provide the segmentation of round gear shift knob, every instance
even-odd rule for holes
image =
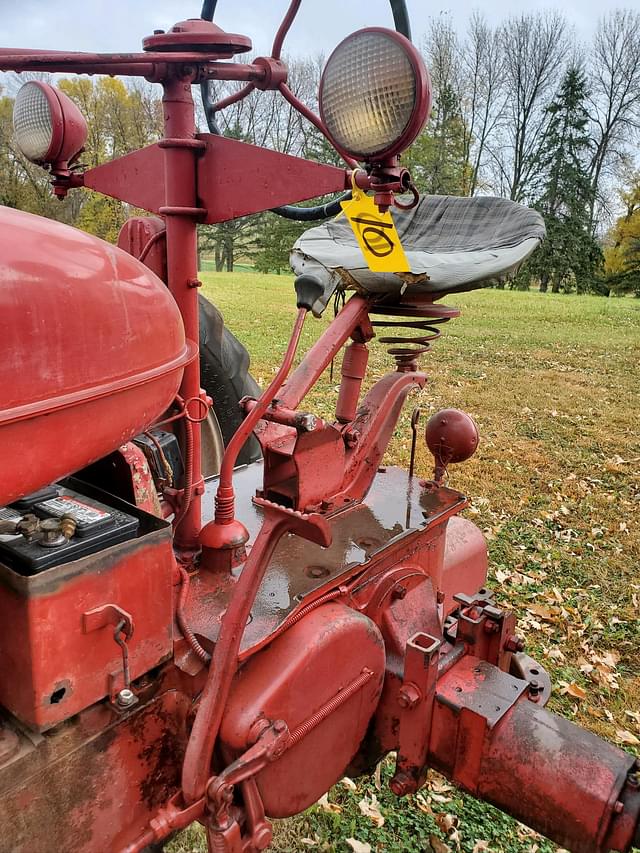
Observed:
[[[426,443],[435,459],[435,473],[434,478],[438,483],[442,482],[448,464],[463,462],[472,456],[478,447],[479,435],[477,427],[473,419],[463,411],[456,409],[444,409],[432,416],[427,423],[425,434]]]

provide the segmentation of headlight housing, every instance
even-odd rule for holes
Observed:
[[[81,113],[71,99],[50,85],[39,81],[29,81],[21,87],[16,97],[13,112],[14,135],[18,146],[26,158],[37,164],[49,164],[58,168],[65,168],[74,161],[84,148],[87,136],[87,125]]]
[[[383,28],[366,28],[351,34],[338,45],[327,61],[320,83],[319,102],[321,117],[332,142],[338,150],[360,161],[373,162],[398,154],[409,146],[425,124],[431,108],[431,87],[428,73],[421,56],[409,40],[395,31]]]

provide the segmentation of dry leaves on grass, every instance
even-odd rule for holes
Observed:
[[[370,844],[366,842],[361,842],[356,839],[352,838],[345,839],[345,843],[350,846],[351,850],[355,853],[371,853],[372,848]]]
[[[342,807],[338,804],[329,802],[328,797],[328,793],[326,793],[317,801],[316,805],[320,806],[324,810],[328,812],[337,813],[342,813]]]
[[[562,695],[568,695],[579,700],[585,700],[588,692],[574,682],[569,683],[561,680],[559,683],[561,690],[560,691]]]
[[[382,815],[377,798],[375,794],[371,794],[370,798],[366,796],[357,804],[362,814],[367,817],[378,827],[382,827],[385,822],[384,816]]]
[[[632,745],[640,745],[640,739],[632,733],[626,730],[621,729],[616,731],[616,739],[618,743]]]
[[[452,853],[450,846],[437,836],[433,834],[430,837],[430,845],[433,853]]]

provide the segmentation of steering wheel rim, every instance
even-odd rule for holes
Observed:
[[[348,191],[324,204],[307,207],[296,205],[284,205],[270,210],[277,215],[290,220],[308,222],[321,220],[336,216],[341,210],[340,204],[352,198],[352,191]],[[411,32],[406,0],[389,0],[396,30],[411,41]],[[204,82],[200,86],[204,110],[209,130],[212,134],[222,135],[215,119],[215,112],[210,100],[208,83]],[[218,0],[203,0],[201,18],[209,21],[213,20]]]

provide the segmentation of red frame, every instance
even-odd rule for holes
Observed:
[[[321,77],[318,97],[320,114],[325,131],[332,144],[343,156],[354,158],[366,162],[375,162],[398,155],[412,143],[424,126],[430,114],[432,103],[432,90],[430,76],[421,55],[409,39],[397,31],[382,27],[369,27],[356,31],[345,38],[334,50],[327,61]],[[366,33],[377,33],[382,34],[396,42],[403,48],[414,72],[416,89],[416,99],[410,118],[398,139],[393,144],[382,150],[366,155],[361,152],[347,150],[336,142],[328,129],[323,109],[323,89],[326,72],[335,53],[349,40]]]

